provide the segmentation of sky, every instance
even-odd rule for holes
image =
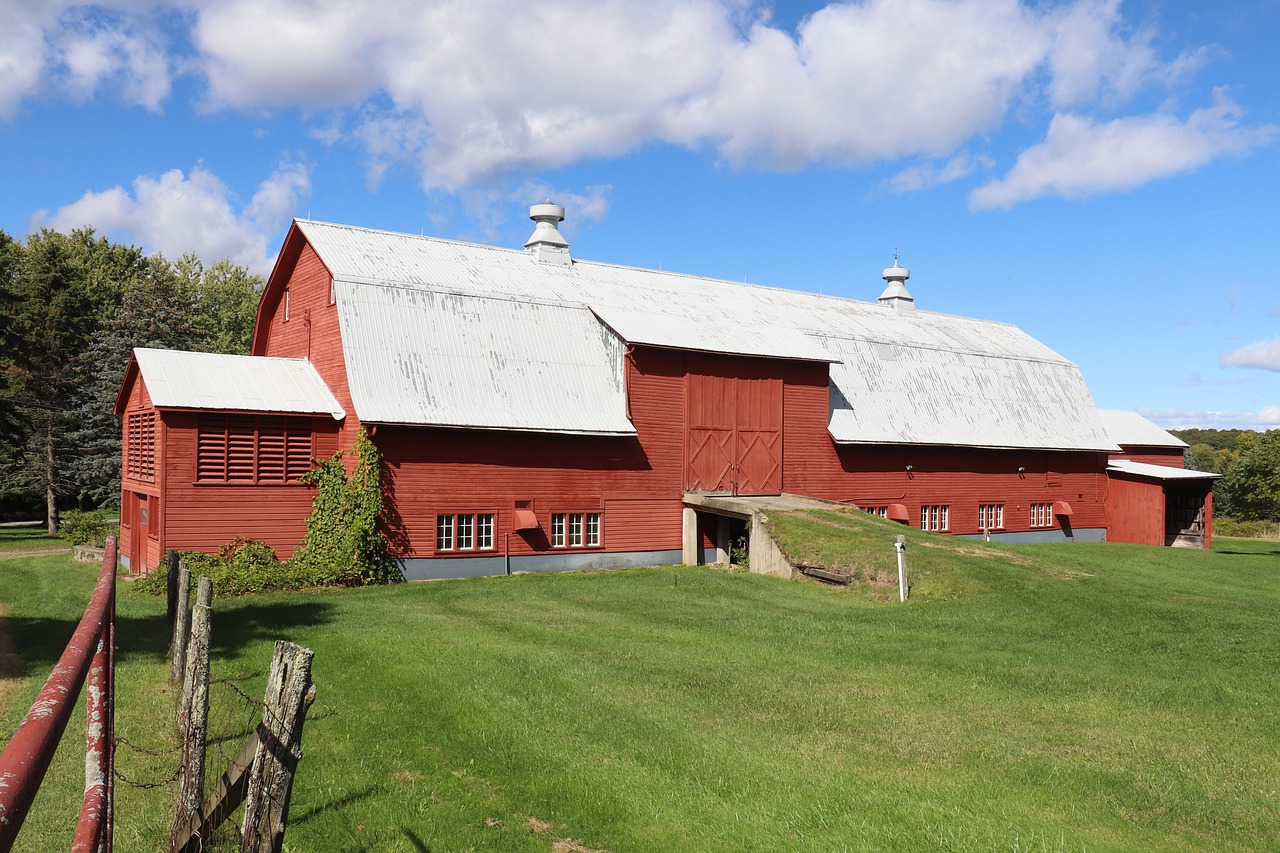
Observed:
[[[306,218],[519,248],[531,234],[528,206],[548,198],[568,208],[563,228],[574,257],[875,300],[897,252],[919,308],[1013,323],[1080,367],[1099,407],[1137,410],[1164,427],[1280,428],[1280,85],[1280,0],[1129,2],[1118,0],[864,0],[842,3],[729,0],[169,0],[0,0],[0,228],[21,239],[40,228],[94,227],[101,235],[174,258],[193,251],[207,263],[226,257],[267,276],[292,218]]]

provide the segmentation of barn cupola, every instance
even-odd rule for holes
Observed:
[[[881,304],[887,305],[897,310],[915,310],[914,299],[906,289],[905,282],[910,276],[910,270],[900,266],[896,252],[893,267],[884,269],[881,277],[887,282],[887,286],[878,299]]]
[[[531,206],[529,216],[536,224],[533,234],[525,244],[525,250],[540,262],[556,265],[568,266],[572,264],[568,243],[558,230],[558,223],[565,218],[565,207],[552,203],[548,198],[544,203]]]

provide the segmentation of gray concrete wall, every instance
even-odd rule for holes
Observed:
[[[749,540],[750,572],[757,573],[788,579],[793,577],[794,569],[776,545],[763,515],[756,511],[752,516]]]
[[[510,557],[512,573],[574,571],[680,564],[682,557],[681,550],[661,550],[630,552],[572,552],[517,556]],[[449,579],[505,575],[506,571],[506,559],[502,556],[430,559],[422,558],[405,559],[397,561],[406,579],[411,581]]]

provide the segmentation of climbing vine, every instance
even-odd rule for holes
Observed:
[[[360,585],[395,582],[403,578],[388,554],[387,541],[381,529],[384,512],[384,500],[381,482],[382,461],[380,452],[361,427],[352,448],[356,461],[354,469],[348,477],[341,450],[327,459],[318,461],[316,467],[302,476],[300,481],[316,487],[316,495],[306,523],[306,536],[293,559],[316,582],[322,584]]]

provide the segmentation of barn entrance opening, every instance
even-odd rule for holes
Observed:
[[[1204,544],[1205,494],[1201,489],[1168,489],[1165,496],[1166,500],[1165,514],[1166,524],[1165,535],[1166,545],[1177,547],[1189,547],[1202,548]]]

